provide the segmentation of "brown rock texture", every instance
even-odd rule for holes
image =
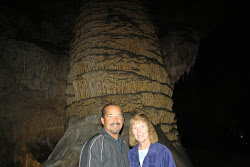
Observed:
[[[187,29],[183,29],[177,30],[179,29],[169,30],[169,31],[168,35],[161,38],[162,53],[164,62],[166,68],[169,73],[170,83],[171,81],[171,87],[175,87],[174,86],[179,80],[184,73],[189,74],[189,73],[194,65],[197,57],[198,57],[198,52],[200,44],[200,37],[198,33],[189,28],[185,28]]]
[[[7,39],[1,42],[1,57],[0,70],[1,76],[0,80],[1,86],[0,102],[1,118],[0,123],[1,131],[1,140],[5,140],[8,141],[9,145],[4,145],[2,155],[11,152],[14,164],[21,166],[38,166],[45,161],[59,139],[60,139],[64,132],[64,125],[66,124],[66,120],[64,107],[66,103],[65,95],[64,93],[67,70],[66,71],[67,57],[61,54],[56,55],[32,43],[10,39]],[[5,160],[8,162],[9,158]]]
[[[161,128],[160,131],[172,146],[172,152],[177,153],[184,152],[179,140],[175,113],[172,109],[173,102],[172,98],[173,86],[184,72],[189,71],[195,59],[199,45],[197,36],[181,26],[181,30],[165,31],[168,35],[159,41],[154,27],[149,19],[147,11],[139,1],[116,1],[84,0],[74,28],[74,36],[72,40],[73,21],[80,1],[53,1],[49,2],[37,1],[37,6],[32,10],[25,10],[28,4],[22,1],[17,11],[12,5],[1,7],[0,15],[1,19],[0,46],[0,128],[1,132],[0,143],[2,150],[0,154],[1,159],[0,166],[21,166],[26,167],[40,166],[48,158],[49,154],[53,151],[45,166],[53,166],[58,165],[73,166],[77,164],[79,151],[83,143],[93,134],[97,133],[101,126],[98,114],[103,106],[110,102],[117,102],[129,116],[135,112],[145,112],[154,124]],[[128,123],[121,134],[127,136]],[[68,52],[69,44],[72,38],[70,54]],[[93,124],[89,124],[90,119],[96,119]],[[183,154],[175,157],[181,161]],[[61,6],[59,11],[58,2]],[[126,117],[127,121],[131,117]],[[52,7],[47,8],[48,4]]]
[[[138,112],[142,112],[148,115],[153,124],[157,125],[162,129],[158,132],[165,134],[165,140],[168,140],[177,162],[181,166],[191,166],[179,140],[175,114],[172,109],[173,102],[172,97],[173,91],[171,87],[167,72],[164,66],[158,38],[155,34],[154,28],[147,16],[145,10],[139,2],[135,1],[111,1],[105,2],[96,0],[85,2],[77,19],[70,51],[70,69],[68,77],[68,82],[66,90],[67,102],[66,115],[69,119],[69,127],[43,166],[77,166],[80,149],[86,140],[96,133],[101,127],[100,121],[98,116],[104,105],[111,102],[115,102],[122,107],[125,114],[130,114]],[[127,118],[123,134],[127,134],[128,122]],[[86,123],[92,118],[93,125]]]
[[[66,89],[67,97],[67,106],[66,113],[71,121],[92,114],[98,114],[100,110],[106,103],[115,102],[122,106],[125,112],[143,112],[147,114],[153,123],[163,125],[161,127],[170,126],[172,130],[176,128],[176,124],[175,115],[172,109],[173,102],[171,98],[173,92],[168,75],[163,63],[159,41],[152,24],[148,17],[144,8],[138,1],[88,1],[82,6],[80,14],[76,21],[76,25],[74,31],[74,36],[72,41],[69,61],[70,67],[70,71],[68,77],[68,84]],[[170,139],[176,140],[178,135],[177,130],[171,132],[171,137],[173,133],[177,136]],[[170,133],[169,129],[163,127],[164,133]]]

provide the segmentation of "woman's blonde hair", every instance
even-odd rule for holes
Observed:
[[[152,124],[149,120],[147,116],[145,114],[139,113],[137,114],[136,114],[130,119],[129,136],[129,143],[131,147],[132,147],[138,144],[138,143],[134,136],[132,132],[132,126],[137,122],[143,122],[147,124],[148,128],[149,135],[149,139],[151,143],[154,143],[158,141],[158,136],[153,125]]]

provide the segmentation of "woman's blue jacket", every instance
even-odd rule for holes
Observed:
[[[174,160],[171,152],[166,146],[159,143],[154,143],[150,145],[148,152],[144,159],[142,167],[176,167],[175,162]],[[136,145],[128,152],[128,156],[130,161],[130,167],[140,167],[138,151],[138,145]]]

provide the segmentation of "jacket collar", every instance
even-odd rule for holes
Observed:
[[[122,147],[122,143],[123,145],[122,141],[121,137],[122,136],[118,135],[118,140],[115,140],[103,127],[100,132],[101,134],[105,136],[109,139],[110,139],[116,143],[121,150]]]
[[[152,145],[151,143],[148,151],[148,154],[152,154],[157,152],[156,144],[154,142]],[[131,151],[133,154],[138,154],[138,150],[139,144],[138,144],[132,148]]]

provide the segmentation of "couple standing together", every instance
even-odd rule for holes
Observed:
[[[157,134],[152,124],[149,120],[146,115],[142,114],[137,114],[132,117],[130,121],[129,134],[129,143],[132,148],[130,151],[125,141],[121,137],[119,133],[123,126],[124,121],[123,112],[119,106],[115,104],[107,104],[102,111],[101,122],[103,126],[100,132],[96,135],[90,138],[83,146],[80,155],[79,167],[146,167],[174,167],[176,166],[171,152],[167,147],[157,142],[158,138]]]

